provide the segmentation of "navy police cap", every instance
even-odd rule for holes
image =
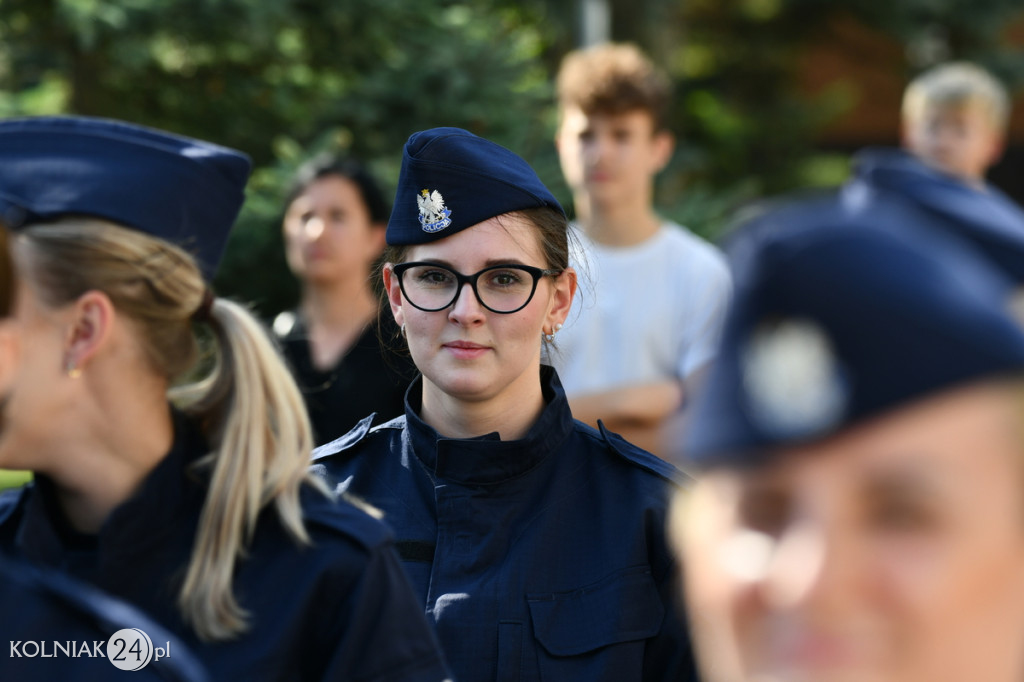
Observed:
[[[73,116],[23,118],[0,121],[0,221],[15,230],[36,223],[46,222],[70,215],[96,216],[177,244],[195,256],[206,278],[211,279],[222,255],[231,228],[242,205],[250,167],[247,155],[210,143],[115,120]]]
[[[858,153],[854,158],[854,177],[847,185],[847,191],[870,191],[891,192],[916,205],[931,215],[930,225],[969,243],[1018,285],[1024,283],[1024,211],[995,187],[975,188],[956,178],[930,167],[902,149],[870,148]]]
[[[411,245],[435,241],[499,215],[520,210],[549,206],[564,215],[564,210],[527,163],[508,149],[459,128],[443,127],[414,133],[406,142],[395,200],[385,236],[389,245]]]
[[[774,448],[822,438],[863,420],[960,384],[985,378],[1024,371],[1024,334],[1004,310],[1010,282],[986,262],[941,233],[923,228],[933,218],[910,204],[883,195],[857,202],[835,195],[776,208],[738,229],[729,247],[736,287],[717,355],[702,391],[697,394],[686,442],[687,457],[698,466],[752,464],[772,458]]]

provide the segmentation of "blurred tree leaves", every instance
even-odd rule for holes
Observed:
[[[483,1],[407,0],[0,0],[0,116],[67,112],[121,118],[211,140],[243,150],[252,156],[256,167],[245,208],[217,281],[218,291],[254,301],[266,315],[288,304],[296,292],[280,254],[280,204],[292,171],[307,156],[327,148],[370,160],[387,185],[395,180],[403,141],[414,131],[441,124],[464,127],[528,153],[550,145],[550,130],[541,124],[550,99],[548,72],[538,57],[545,44],[544,7],[522,8]]]
[[[1007,25],[1024,20],[1024,6],[1017,0],[900,0],[896,3],[868,0],[646,0],[662,6],[673,17],[666,25],[675,28],[675,37],[661,50],[660,57],[678,85],[674,127],[682,132],[680,149],[665,181],[674,185],[671,197],[691,196],[712,210],[695,214],[708,221],[691,226],[712,235],[721,227],[723,214],[747,200],[799,188],[837,184],[845,177],[848,165],[844,153],[819,149],[818,132],[871,93],[860,92],[842,78],[812,95],[799,85],[799,74],[806,65],[809,44],[829,44],[837,21],[856,23],[892,42],[897,54],[897,68],[889,76],[899,85],[924,68],[947,59],[972,59],[995,72],[1012,89],[1024,85],[1024,52],[1003,35]],[[682,216],[694,207],[689,201],[676,202]]]
[[[122,118],[216,141],[248,152],[256,163],[247,201],[216,283],[219,292],[254,302],[265,316],[293,303],[298,289],[285,268],[280,235],[281,204],[292,172],[303,160],[324,149],[348,153],[368,161],[390,192],[397,175],[403,141],[414,131],[437,125],[461,126],[505,144],[527,158],[561,199],[569,201],[551,140],[555,123],[550,80],[562,56],[574,43],[577,3],[566,0],[0,0],[0,116],[69,112]],[[810,96],[797,85],[797,74],[808,42],[827,40],[829,23],[839,14],[891,36],[906,52],[906,75],[935,61],[952,57],[977,59],[1015,86],[1024,84],[1024,56],[1000,37],[1005,25],[1024,11],[1015,0],[610,0],[615,39],[638,42],[666,67],[677,86],[672,125],[679,135],[678,153],[659,181],[659,201],[666,213],[704,234],[714,235],[734,208],[748,200],[800,186],[836,183],[846,171],[844,155],[818,149],[816,131],[852,106],[859,94],[841,81]]]

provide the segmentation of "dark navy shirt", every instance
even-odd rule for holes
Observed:
[[[405,416],[371,429],[369,418],[350,434],[316,451],[317,468],[340,487],[380,508],[396,533],[398,546],[420,602],[435,625],[456,680],[462,682],[522,680],[608,682],[697,679],[675,582],[676,568],[665,541],[666,506],[682,475],[673,466],[605,431],[597,431],[573,419],[554,369],[541,368],[546,409],[522,440],[502,441],[494,434],[473,439],[445,439],[418,417],[422,380],[415,381],[407,395]]]
[[[280,314],[273,324],[281,347],[303,396],[318,445],[329,442],[349,431],[365,416],[376,412],[379,421],[386,421],[403,413],[405,391],[418,372],[410,357],[389,349],[381,340],[397,336],[397,327],[389,311],[384,311],[379,320],[367,326],[349,349],[345,351],[333,367],[323,370],[313,366],[307,328],[297,310]]]
[[[339,680],[394,681],[419,680],[438,682],[447,676],[435,638],[419,610],[385,526],[348,503],[332,501],[310,487],[302,492],[304,522],[314,544],[301,548],[289,537],[270,508],[263,511],[246,556],[236,566],[233,590],[241,606],[250,613],[251,629],[234,641],[201,643],[176,608],[176,600],[190,555],[206,487],[189,465],[208,450],[190,422],[177,414],[175,446],[130,499],[114,510],[96,536],[81,535],[69,527],[57,506],[52,483],[40,475],[35,485],[0,498],[0,546],[36,563],[61,569],[137,606],[178,635],[202,661],[214,679],[261,680]]]

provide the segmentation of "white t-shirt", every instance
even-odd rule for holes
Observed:
[[[667,221],[655,235],[637,246],[609,247],[594,243],[573,225],[580,252],[573,253],[571,261],[579,274],[580,287],[563,329],[556,335],[556,348],[547,359],[555,365],[568,395],[603,391],[621,385],[675,378],[682,380],[713,357],[731,290],[731,278],[724,258],[719,249],[676,224]]]

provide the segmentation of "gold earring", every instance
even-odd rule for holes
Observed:
[[[75,366],[73,362],[69,362],[66,368],[66,374],[69,378],[73,379],[77,379],[82,375],[82,371],[79,367]]]

